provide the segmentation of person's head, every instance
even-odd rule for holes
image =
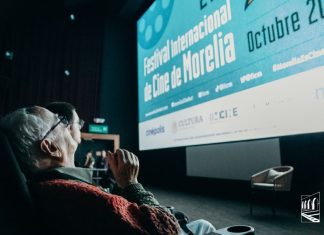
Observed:
[[[80,131],[83,126],[84,122],[84,121],[80,119],[76,111],[76,109],[72,104],[65,102],[52,102],[46,106],[47,109],[56,114],[58,114],[58,116],[62,116],[66,117],[70,125],[69,124],[69,129],[74,140],[79,144],[81,143],[81,133]]]
[[[15,111],[0,119],[0,127],[6,134],[12,145],[13,150],[24,173],[28,175],[33,172],[40,170],[64,166],[67,167],[74,167],[74,156],[77,146],[77,142],[73,139],[69,130],[68,129],[69,124],[66,120],[57,118],[58,116],[46,109],[35,105],[34,107],[22,108]]]
[[[101,153],[102,158],[106,158],[106,154],[107,155],[105,150],[102,150]]]
[[[93,157],[92,150],[88,150],[86,153],[86,157]]]
[[[93,168],[95,162],[92,151],[90,148],[88,151],[87,149],[85,163],[84,162],[84,167],[89,168]]]

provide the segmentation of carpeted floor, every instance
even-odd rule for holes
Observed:
[[[227,199],[223,197],[207,196],[196,194],[180,192],[173,190],[164,190],[160,188],[150,187],[148,189],[153,193],[162,205],[172,205],[178,210],[185,212],[190,218],[192,220],[203,218],[209,221],[218,229],[233,225],[242,224],[249,225],[254,227],[257,235],[270,235],[274,234],[279,235],[324,235],[324,221],[318,224],[310,223],[300,223],[300,209],[298,206],[295,211],[281,208],[277,209],[277,217],[273,219],[271,207],[259,203],[255,205],[253,216],[250,216],[249,211],[249,205],[248,201],[244,200]]]

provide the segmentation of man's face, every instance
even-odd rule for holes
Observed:
[[[81,138],[80,123],[79,125],[80,119],[78,115],[74,109],[73,111],[73,116],[72,123],[70,125],[70,129],[72,138],[79,144],[81,143]]]
[[[74,154],[76,150],[78,143],[73,139],[71,134],[67,126],[62,123],[61,123],[55,127],[52,132],[54,132],[51,134],[55,136],[55,138],[51,138],[51,144],[56,147],[57,147],[60,153],[61,153],[62,161],[62,166],[73,167],[74,165]],[[57,115],[51,112],[44,108],[39,107],[39,115],[41,115],[42,119],[48,122],[52,127],[60,121]]]

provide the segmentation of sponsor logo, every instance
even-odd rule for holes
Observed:
[[[210,93],[208,90],[206,91],[202,91],[198,92],[198,96],[197,94],[198,98],[201,98],[209,95]]]
[[[200,114],[199,116],[196,116],[181,120],[178,122],[178,126],[181,128],[192,126],[194,126],[195,125],[203,122],[203,118]]]
[[[263,74],[260,70],[259,72],[247,74],[241,77],[240,76],[240,80],[241,84],[257,79],[263,76]]]
[[[204,122],[204,120],[203,116],[199,115],[200,116],[195,116],[180,120],[176,122],[173,122],[171,127],[173,132],[175,133],[176,132],[180,129],[185,129],[192,128],[196,125]]]
[[[304,223],[320,223],[320,192],[318,192],[312,195],[301,195],[301,222]]]
[[[179,100],[176,102],[171,102],[171,106],[172,108],[176,107],[180,105],[182,105],[186,103],[190,102],[194,100],[194,97],[192,96],[190,96]]]
[[[232,87],[233,85],[233,83],[231,82],[227,83],[223,83],[216,86],[215,91],[217,93],[221,91]]]
[[[173,123],[172,121],[171,129],[173,133],[176,133],[178,130],[178,126],[176,121],[174,121]]]
[[[159,127],[155,128],[151,128],[147,130],[146,130],[145,134],[147,135],[145,136],[152,136],[150,135],[154,136],[162,133],[165,133],[165,127],[161,125]]]
[[[214,112],[209,114],[209,119],[211,122],[222,121],[220,120],[225,120],[239,116],[238,108],[236,107],[234,107],[232,108],[220,110]]]

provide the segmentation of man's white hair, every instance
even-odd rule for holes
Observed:
[[[24,173],[28,173],[35,170],[40,157],[41,158],[39,141],[43,138],[46,132],[50,129],[53,124],[53,120],[49,120],[46,115],[41,115],[42,112],[47,112],[44,108],[36,106],[32,107],[22,108],[15,111],[7,115],[0,120],[0,128],[4,130],[11,143],[13,150],[22,169]]]

